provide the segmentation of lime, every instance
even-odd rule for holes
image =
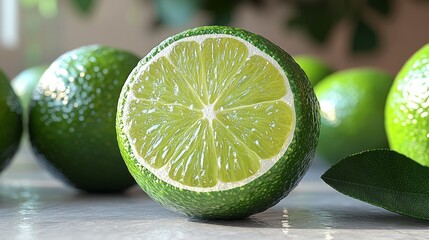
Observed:
[[[388,147],[386,134],[384,127],[384,108],[387,95],[393,79],[390,75],[379,70],[367,68],[356,68],[337,72],[327,77],[323,80],[315,87],[315,91],[320,104],[322,117],[319,142],[316,155],[330,163],[334,163],[351,154],[361,151],[371,149]]]
[[[19,98],[24,111],[24,115],[28,114],[27,113],[31,98],[32,93],[36,87],[41,77],[44,72],[48,67],[48,65],[42,65],[38,66],[34,66],[24,70],[20,73],[11,81],[13,89]]]
[[[391,149],[399,152],[425,166],[429,166],[429,72],[429,43],[413,55],[405,64],[396,77],[387,99],[386,106],[386,129],[389,142]]]
[[[29,105],[31,100],[31,96],[45,70],[48,68],[48,65],[42,65],[38,66],[31,67],[25,70],[20,73],[11,81],[12,87],[19,98],[23,109],[23,119],[24,127],[23,125],[24,133],[22,139],[26,140],[24,144],[28,145],[28,133],[27,129],[28,123],[28,117]]]
[[[314,86],[324,78],[332,73],[333,71],[330,66],[329,66],[324,62],[322,60],[312,56],[304,55],[296,55],[298,56],[294,56],[294,59],[300,66],[304,71],[308,77],[308,78],[312,84]]]
[[[0,171],[4,169],[10,161],[16,152],[19,146],[20,140],[22,133],[22,110],[21,105],[18,98],[14,92],[6,76],[0,70],[0,139]]]
[[[42,163],[48,166],[48,169],[61,179],[79,189],[90,192],[109,192],[122,191],[135,183],[128,171],[121,157],[117,143],[115,129],[115,119],[117,103],[122,85],[131,71],[140,59],[131,53],[109,47],[93,45],[83,47],[67,52],[54,61],[45,72],[32,96],[30,107],[29,127],[30,139],[33,147]]]
[[[180,33],[164,41],[149,53],[132,72],[123,87],[118,104],[117,123],[118,144],[130,171],[141,187],[154,199],[163,205],[192,217],[211,219],[231,219],[245,217],[264,210],[275,204],[289,193],[297,184],[308,168],[314,155],[320,124],[319,107],[310,83],[301,69],[287,53],[261,36],[236,28],[214,26],[197,28]]]

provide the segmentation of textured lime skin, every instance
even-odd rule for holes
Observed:
[[[239,29],[227,27],[199,27],[178,34],[165,40],[151,51],[147,56],[143,58],[128,79],[123,88],[119,100],[116,125],[119,145],[123,156],[131,173],[142,188],[149,196],[165,207],[183,213],[187,216],[206,219],[233,219],[242,218],[263,211],[277,203],[289,193],[298,183],[310,165],[313,158],[318,138],[320,121],[319,106],[310,82],[304,73],[290,56],[280,48],[261,36]],[[122,118],[125,99],[130,90],[128,86],[136,76],[138,69],[160,51],[176,41],[189,36],[205,35],[206,34],[226,34],[239,37],[249,42],[272,57],[279,63],[289,80],[294,96],[296,115],[296,127],[292,141],[284,156],[269,170],[265,174],[244,186],[223,191],[201,192],[196,192],[175,187],[159,179],[148,170],[141,166],[132,152],[129,142],[124,134]]]
[[[0,171],[4,169],[8,164],[18,149],[22,133],[22,110],[21,105],[18,98],[14,92],[6,76],[0,71]]]
[[[117,102],[122,85],[131,71],[136,65],[139,59],[134,54],[108,47],[95,45],[82,47],[63,54],[46,70],[33,94],[30,106],[29,131],[32,145],[39,158],[55,176],[79,189],[91,192],[111,192],[122,191],[135,183],[128,171],[120,154],[116,139],[115,126],[115,117]]]
[[[378,70],[367,68],[357,68],[337,72],[328,76],[315,87],[315,91],[321,107],[321,114],[322,118],[319,143],[317,147],[317,153],[320,158],[332,164],[351,154],[365,150],[388,147],[387,139],[384,127],[384,113],[385,101],[391,85],[393,81],[393,77],[388,74]]]
[[[324,78],[331,74],[333,71],[330,67],[321,60],[317,58],[311,56],[303,55],[296,55],[298,56],[294,56],[294,59],[298,64],[303,69],[313,86],[314,86]]]
[[[386,106],[386,129],[389,142],[390,148],[401,153],[425,166],[429,166],[429,68],[429,43],[413,55],[405,64],[396,77],[387,99]]]

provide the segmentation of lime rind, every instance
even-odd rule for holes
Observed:
[[[127,81],[125,88],[131,89],[126,100],[123,116],[125,120],[124,128],[134,154],[139,164],[148,169],[158,178],[176,187],[194,191],[205,192],[225,190],[242,186],[264,174],[283,156],[292,140],[295,126],[294,103],[288,80],[282,69],[274,59],[248,42],[240,38],[225,34],[208,34],[198,36],[186,37],[171,44],[158,53],[151,59],[138,67],[130,76],[135,81]],[[252,111],[269,115],[277,115],[268,122],[263,122],[260,129],[246,125],[245,117],[238,117],[243,123],[218,119],[218,115],[222,117],[228,116],[227,112],[245,112],[252,118]],[[151,111],[157,112],[158,107],[148,108],[152,101],[169,108],[181,108],[179,116],[173,114],[173,119],[165,119],[162,114],[170,114],[165,112],[158,116],[146,115]],[[202,64],[202,51],[214,53],[213,64]],[[234,56],[239,64],[233,62],[222,65],[222,58],[230,61]],[[263,131],[266,137],[251,135],[252,131]],[[236,70],[236,74],[231,74],[231,70],[227,71],[220,71],[215,68],[224,68]],[[133,128],[133,118],[135,124],[139,121],[139,127]],[[229,119],[238,118],[233,114],[229,114]],[[161,123],[153,123],[159,119],[164,119]],[[146,114],[139,119],[140,112]],[[150,136],[150,130],[157,130]],[[183,61],[183,56],[191,56]],[[226,48],[218,49],[222,47],[222,41]],[[245,76],[252,76],[249,81]],[[215,55],[224,52],[223,56]],[[229,86],[225,92],[225,84]],[[156,88],[161,85],[166,88]],[[264,144],[257,146],[263,140]],[[177,119],[183,120],[180,124]],[[229,130],[230,124],[233,130]]]

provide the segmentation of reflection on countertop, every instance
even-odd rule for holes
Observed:
[[[406,217],[372,206],[337,193],[320,180],[320,176],[327,167],[316,160],[312,167],[296,189],[287,197],[275,206],[266,211],[242,220],[230,221],[205,221],[187,218],[163,208],[153,201],[137,187],[119,195],[92,195],[79,192],[62,184],[53,178],[37,164],[26,142],[25,143],[11,165],[0,176],[0,232],[3,239],[158,239],[323,239],[327,240],[338,239],[427,239],[429,235],[429,222]]]

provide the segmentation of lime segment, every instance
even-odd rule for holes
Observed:
[[[202,50],[203,62],[205,62],[206,70],[206,78],[208,94],[210,96],[209,103],[213,104],[216,99],[214,98],[221,95],[225,88],[235,76],[246,60],[248,53],[248,48],[238,40],[230,38],[221,38],[217,39],[213,38],[207,38],[202,44]],[[219,79],[223,79],[223,81],[219,81]]]
[[[252,106],[248,106],[231,110],[227,110],[217,113],[218,120],[228,128],[230,134],[232,134],[237,137],[249,148],[258,155],[258,158],[263,159],[268,159],[272,158],[280,151],[293,130],[293,113],[290,108],[285,102],[277,100],[278,101],[259,103]],[[289,119],[284,116],[290,117]]]
[[[259,157],[251,149],[247,147],[243,141],[233,134],[229,132],[227,127],[216,120],[214,123],[214,131],[215,145],[217,148],[217,159],[219,167],[219,179],[224,182],[233,182],[242,180],[255,174],[260,169],[260,164]]]
[[[228,84],[232,85],[219,97],[219,100],[222,104],[221,108],[231,108],[235,107],[280,99],[285,96],[286,92],[285,81],[284,77],[280,73],[278,69],[271,63],[262,57],[256,55],[249,58],[240,69],[234,77],[231,83]]]
[[[183,81],[187,83],[189,87],[190,93],[193,93],[195,98],[198,98],[200,102],[206,104],[207,93],[207,89],[205,79],[202,75],[204,67],[201,61],[201,54],[199,48],[199,43],[191,41],[189,42],[182,42],[173,47],[169,56],[170,61],[174,64],[175,68],[175,72],[179,74]]]
[[[129,109],[134,113],[132,118],[128,118],[127,124],[130,129],[130,139],[138,146],[137,151],[140,156],[153,168],[159,168],[163,166],[170,160],[175,158],[182,151],[177,147],[181,146],[181,142],[189,137],[190,133],[196,129],[195,121],[202,117],[202,113],[190,110],[180,105],[170,105],[162,103],[138,99],[130,102]],[[140,136],[144,136],[142,139]]]
[[[177,70],[175,68],[167,58],[162,57],[150,65],[141,75],[139,79],[137,79],[132,90],[136,98],[152,101],[162,102],[166,104],[180,104],[184,106],[197,107],[202,108],[202,104],[199,99],[190,89],[190,87],[185,78],[181,74],[177,74]]]

